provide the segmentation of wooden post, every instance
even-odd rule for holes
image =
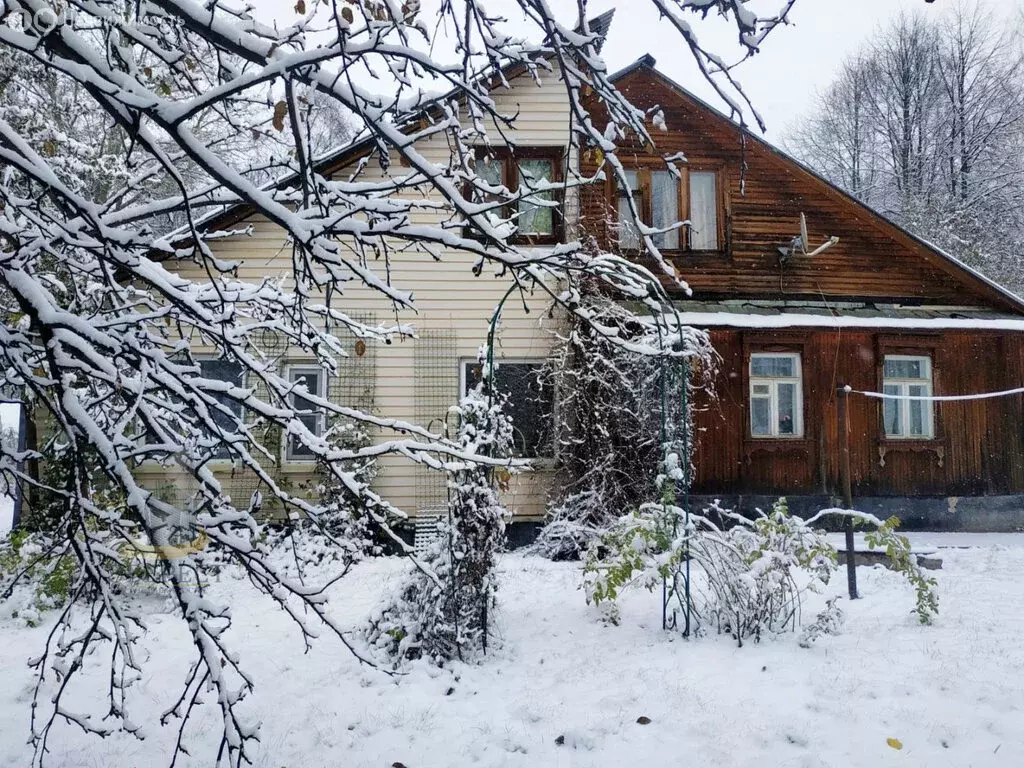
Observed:
[[[839,388],[837,400],[839,440],[840,450],[840,483],[842,488],[844,508],[849,510],[853,509],[849,443],[848,396],[849,390],[845,386]],[[851,600],[858,599],[854,542],[853,518],[847,515],[844,523],[847,557],[847,572],[849,596]]]

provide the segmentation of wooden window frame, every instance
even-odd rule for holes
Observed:
[[[726,226],[728,211],[726,192],[726,176],[723,165],[697,163],[681,163],[676,166],[680,174],[678,186],[678,208],[683,222],[691,219],[690,203],[690,172],[715,174],[716,191],[716,249],[698,249],[690,248],[691,234],[690,227],[684,226],[680,234],[681,248],[660,248],[664,255],[694,257],[707,256],[720,257],[727,253]],[[651,186],[651,172],[656,171],[668,171],[664,158],[634,158],[631,162],[623,164],[626,171],[637,171],[641,219],[645,222],[653,221]],[[618,226],[618,207],[619,191],[617,179],[611,177],[609,208],[614,212]],[[633,254],[643,249],[622,249]]]
[[[807,390],[807,350],[808,338],[805,334],[788,330],[758,330],[742,332],[742,353],[740,373],[743,396],[743,452],[744,462],[749,465],[756,453],[801,453],[812,457],[819,428],[814,419],[807,420],[807,410],[812,405],[813,397]],[[749,384],[750,355],[760,353],[781,353],[796,354],[800,355],[802,392],[801,416],[804,434],[800,437],[755,437],[751,435],[750,422]]]
[[[565,151],[563,147],[555,146],[521,146],[516,148],[502,147],[476,147],[475,158],[479,159],[489,156],[502,165],[502,183],[513,194],[519,190],[519,162],[527,160],[546,160],[552,163],[552,183],[562,183],[565,179]],[[509,239],[510,243],[526,245],[554,245],[564,242],[565,225],[564,216],[564,197],[560,190],[552,190],[552,199],[557,203],[552,209],[552,233],[548,235],[517,235]],[[511,217],[514,203],[501,206],[503,210],[503,217]],[[468,200],[473,188],[467,184],[465,195]]]

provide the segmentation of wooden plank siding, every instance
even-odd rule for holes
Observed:
[[[744,135],[739,127],[676,88],[651,68],[641,67],[623,76],[616,85],[640,110],[663,110],[666,130],[650,127],[655,146],[646,148],[623,140],[619,155],[624,164],[657,162],[657,158],[682,152],[690,169],[718,171],[724,192],[720,213],[725,218],[723,250],[715,253],[667,253],[693,292],[701,297],[724,296],[770,298],[895,298],[917,303],[1007,305],[1001,294],[947,261],[764,144]],[[605,248],[612,245],[610,213],[614,199],[614,184],[609,180],[602,186],[592,186],[581,192],[580,225],[591,231]],[[839,244],[814,258],[797,256],[780,266],[777,247],[786,245],[799,233],[800,213],[806,214],[811,244],[819,244],[832,235],[840,238]],[[584,174],[594,174],[601,155],[594,150],[582,154],[581,169]],[[606,121],[601,104],[591,97],[589,105],[597,126]]]
[[[837,388],[849,384],[854,390],[881,391],[881,358],[887,350],[932,355],[934,393],[940,395],[999,391],[1019,386],[1024,379],[1024,345],[1019,334],[991,332],[946,332],[931,334],[837,330],[740,331],[711,330],[711,340],[722,359],[713,392],[699,395],[695,407],[694,493],[798,494],[835,493],[838,487],[838,430],[836,406]],[[935,403],[936,439],[928,440],[885,439],[881,418],[881,401],[856,394],[849,394],[851,474],[855,496],[964,495],[1024,493],[1024,434],[1022,430],[1022,395],[994,399]],[[803,371],[803,438],[749,438],[747,365],[750,351],[800,351]]]

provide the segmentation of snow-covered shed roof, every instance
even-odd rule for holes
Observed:
[[[701,328],[723,327],[749,329],[816,328],[880,328],[911,330],[979,330],[1024,331],[1024,316],[973,306],[908,305],[883,302],[851,301],[811,301],[789,300],[785,301],[733,299],[718,301],[681,300],[676,303],[682,323]]]

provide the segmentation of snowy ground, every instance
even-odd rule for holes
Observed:
[[[941,556],[943,550],[951,548],[971,548],[982,547],[1019,548],[1024,547],[1024,533],[972,533],[950,532],[904,532],[909,540],[912,548],[916,552],[936,552]],[[828,540],[840,550],[845,550],[845,535],[841,533],[831,533]],[[864,533],[855,532],[855,551],[868,549],[864,541]]]
[[[246,643],[243,659],[260,684],[247,712],[264,723],[257,768],[303,768],[404,765],[413,768],[465,766],[795,766],[1024,766],[1024,577],[1024,548],[1006,536],[983,547],[943,550],[944,569],[938,573],[943,611],[934,627],[920,627],[910,614],[912,597],[898,577],[878,567],[858,569],[863,599],[847,607],[846,631],[805,650],[789,635],[739,649],[723,636],[686,641],[661,632],[657,597],[639,592],[624,602],[622,626],[601,625],[578,591],[579,567],[512,555],[502,561],[501,647],[482,665],[445,671],[418,667],[398,682],[356,664],[337,643],[324,640],[307,656],[278,613],[250,595],[243,582],[228,579],[216,586],[216,595],[236,603],[235,640]],[[42,644],[47,628],[27,629],[0,619],[0,767],[24,768],[31,754],[25,743],[32,678],[24,663]],[[51,764],[62,767],[133,768],[164,765],[172,734],[153,727],[144,743],[122,735],[99,741],[66,728],[61,730]],[[178,621],[152,606],[149,670],[137,693],[139,714],[153,715],[171,702],[184,665],[184,635]],[[336,614],[355,627],[403,565],[386,559],[364,565],[335,589]],[[192,731],[193,766],[211,767],[216,724],[207,716]],[[94,693],[80,693],[79,708],[106,684],[98,674],[91,679]],[[901,752],[886,744],[890,737],[902,741]]]

